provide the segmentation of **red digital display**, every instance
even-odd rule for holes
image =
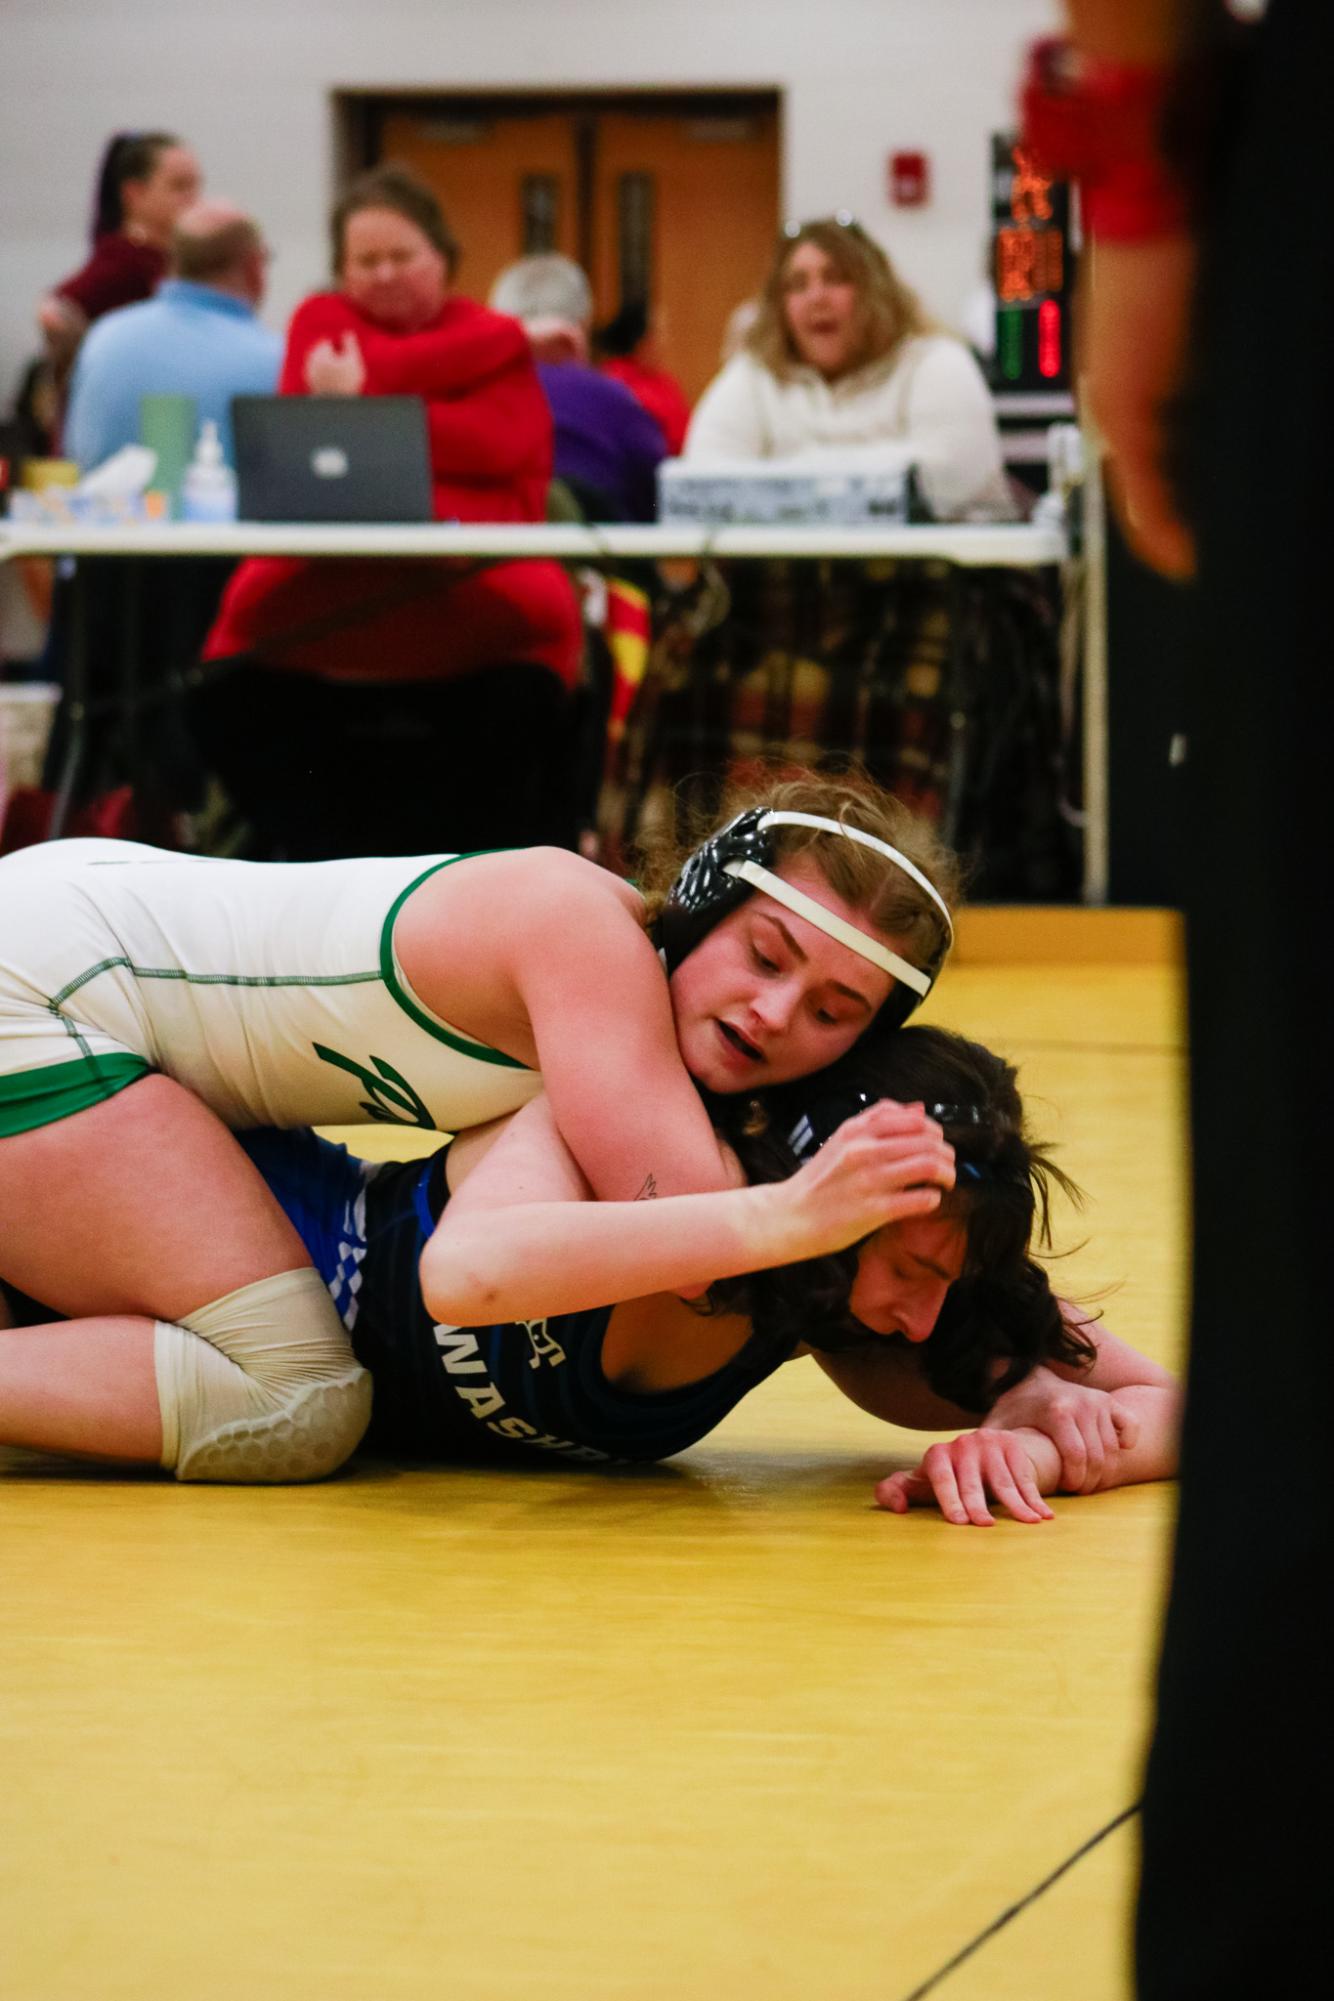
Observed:
[[[1057,301],[1049,298],[1042,301],[1038,309],[1038,364],[1040,376],[1048,380],[1055,380],[1061,376],[1063,362],[1062,321],[1061,307]]]
[[[1037,170],[1028,151],[1016,144],[1012,150],[1013,171],[1010,190],[1010,213],[1015,222],[1044,223],[1053,220],[1052,181]]]
[[[999,301],[1006,303],[1026,302],[1040,296],[1061,292],[1064,280],[1064,239],[1060,229],[1036,229],[1029,227],[1003,226],[997,230],[995,241],[995,285]]]

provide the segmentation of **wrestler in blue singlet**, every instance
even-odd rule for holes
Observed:
[[[602,1371],[602,1343],[612,1311],[610,1306],[533,1321],[461,1329],[434,1324],[421,1298],[420,1254],[447,1199],[444,1149],[425,1160],[384,1164],[364,1162],[308,1131],[258,1130],[237,1135],[291,1219],[344,1318],[358,1358],[374,1378],[374,1408],[367,1444],[384,1451],[441,1461],[550,1453],[585,1461],[645,1461],[669,1457],[698,1441],[785,1358],[755,1335],[728,1364],[694,1385],[651,1394],[634,1394],[609,1383]]]

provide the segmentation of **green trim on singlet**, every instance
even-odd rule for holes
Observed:
[[[307,988],[335,987],[378,982],[381,976],[378,970],[341,975],[251,975],[189,972],[181,968],[156,968],[137,965],[123,955],[106,958],[84,971],[47,1001],[50,1012],[59,1013],[65,1001],[93,979],[108,971],[123,967],[134,979],[171,981],[200,986],[218,985],[247,988],[273,988],[297,986]]]
[[[382,927],[380,950],[380,975],[394,1000],[420,1028],[458,1052],[479,1061],[535,1074],[527,1064],[504,1053],[472,1040],[451,1029],[427,1012],[399,977],[394,961],[392,937],[396,917],[409,896],[435,873],[457,861],[475,858],[471,855],[455,855],[433,864],[404,888],[391,907]]]
[[[0,1076],[0,1136],[15,1134],[60,1120],[109,1097],[156,1068],[145,1058],[130,1051],[97,1056],[86,1043],[81,1026],[64,1012],[66,1002],[103,973],[125,970],[135,981],[167,981],[191,985],[242,988],[335,988],[382,982],[397,1005],[425,1032],[462,1054],[481,1062],[536,1074],[521,1061],[468,1038],[429,1015],[399,977],[393,961],[392,932],[396,916],[409,895],[438,870],[466,857],[460,854],[430,865],[397,896],[382,926],[378,968],[338,975],[287,974],[265,975],[190,972],[180,967],[137,966],[127,955],[110,955],[82,971],[45,1002],[49,1013],[58,1019],[82,1054],[73,1060]]]
[[[152,1071],[153,1067],[144,1058],[128,1053],[113,1053],[101,1056],[88,1055],[39,1068],[0,1076],[0,1136],[11,1136],[61,1120],[105,1100]]]

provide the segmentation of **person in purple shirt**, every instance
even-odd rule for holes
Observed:
[[[628,389],[589,365],[589,333],[593,312],[592,292],[584,272],[572,260],[554,253],[525,256],[505,269],[494,284],[489,301],[493,309],[520,319],[528,333],[555,427],[555,476],[569,488],[586,519],[605,521],[650,521],[656,516],[656,470],[668,451],[659,425]]]

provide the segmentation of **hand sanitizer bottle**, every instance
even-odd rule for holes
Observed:
[[[224,458],[216,420],[206,418],[202,424],[194,456],[186,471],[182,486],[182,517],[186,522],[207,523],[235,521],[237,510],[236,477]]]

